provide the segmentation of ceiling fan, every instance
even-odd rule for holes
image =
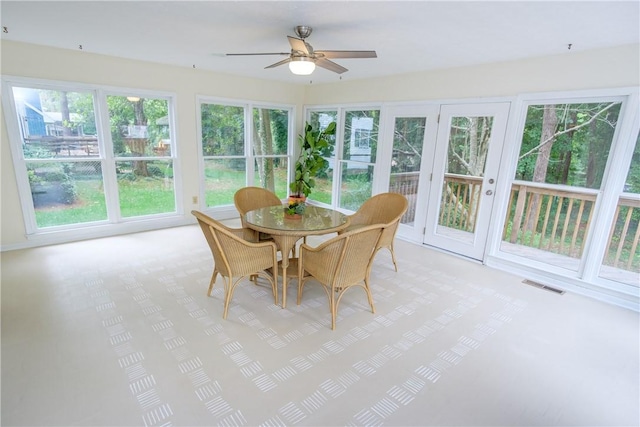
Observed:
[[[315,69],[315,65],[340,74],[345,73],[348,69],[330,60],[337,58],[377,58],[376,51],[358,51],[336,50],[314,50],[312,46],[304,40],[312,33],[312,27],[308,26],[297,26],[293,29],[299,38],[287,36],[291,47],[291,52],[261,53],[229,53],[225,56],[288,55],[288,58],[265,67],[265,69],[277,67],[288,63],[292,73],[300,75],[310,75]]]

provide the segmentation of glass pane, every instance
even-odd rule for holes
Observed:
[[[378,137],[379,123],[379,110],[368,110],[364,111],[346,111],[345,118],[344,142],[343,151],[343,159],[368,163],[375,163]]]
[[[244,147],[244,107],[229,106],[213,104],[201,104],[201,111],[202,141],[204,156],[228,156],[239,155],[241,156],[245,154]]]
[[[447,155],[447,160],[438,220],[439,226],[457,230],[467,233],[474,233],[475,229],[477,214],[479,210],[484,172],[493,123],[493,117],[465,117],[461,116],[451,118]],[[438,230],[442,233],[448,233],[447,231]],[[457,238],[463,238],[460,234]]]
[[[312,200],[330,205],[332,204],[333,178],[335,159],[328,159],[327,167],[324,171],[319,171],[315,178],[315,182],[316,184],[310,196]]]
[[[288,157],[271,157],[269,158],[261,157],[255,159],[254,181],[253,185],[259,187],[265,188],[275,193],[279,198],[284,199],[288,196]]]
[[[560,104],[534,105],[528,107],[515,179],[529,181],[527,185],[513,184],[509,202],[501,246],[501,250],[535,259],[553,265],[574,271],[578,270],[593,216],[597,196],[591,192],[584,192],[583,188],[600,189],[618,118],[621,103],[615,102],[604,103]]]
[[[640,283],[638,279],[640,271],[640,202],[631,193],[636,195],[640,193],[640,134],[636,139],[634,152],[623,190],[625,194],[619,197],[617,209],[607,244],[607,250],[605,254],[600,272],[601,277],[638,287]]]
[[[320,130],[324,130],[330,123],[335,122],[337,123],[337,110],[332,110],[328,111],[312,111],[310,114],[309,124],[311,124],[314,129]],[[330,145],[330,152],[325,154],[325,156],[327,159],[335,157],[335,144],[336,138],[335,134],[333,135],[327,135],[327,139]]]
[[[252,146],[252,150],[255,156],[270,155],[279,154],[286,155],[288,151],[288,140],[289,118],[288,111],[262,108],[255,108],[253,116],[254,120],[254,138]]]
[[[168,101],[163,99],[117,96],[108,96],[107,101],[114,154],[117,157],[162,157],[171,155],[170,124],[168,113]]]
[[[204,163],[205,173],[205,199],[207,207],[212,207],[233,204],[233,198],[236,191],[241,188],[246,186],[246,160],[243,158],[232,158],[228,159],[206,159]]]
[[[40,228],[106,220],[107,216],[104,189],[100,162],[95,161],[87,162],[57,162],[27,162],[27,169],[35,212],[37,226]]]
[[[599,189],[601,184],[620,110],[620,103],[561,104],[537,105],[529,106],[525,125],[515,179],[519,180]]]
[[[401,220],[402,223],[407,224],[413,223],[415,218],[415,211],[421,164],[422,154],[426,124],[426,118],[422,117],[410,118],[398,117],[395,121],[392,159],[391,164],[391,171],[389,191],[403,194],[409,202],[407,211]]]
[[[125,217],[131,217],[154,214],[176,212],[173,172],[173,162],[169,160],[159,160],[141,161],[122,161],[116,162],[119,196],[121,215]],[[145,171],[146,175],[139,175],[141,170]]]
[[[632,159],[623,190],[626,193],[640,194],[640,132],[636,139],[635,147]]]
[[[350,210],[355,211],[361,206],[364,201],[371,197],[372,193],[372,183],[374,167],[370,165],[364,165],[358,162],[341,162],[342,166],[341,168],[342,176],[339,207]]]
[[[23,141],[23,151],[25,159],[47,158],[98,157],[99,151],[95,120],[93,98],[92,93],[49,90],[19,87],[14,87],[13,91],[21,136]]]

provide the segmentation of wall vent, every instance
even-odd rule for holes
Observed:
[[[565,291],[545,285],[531,280],[526,279],[522,282],[528,285],[532,286],[545,290],[556,293],[561,295],[565,293]]]

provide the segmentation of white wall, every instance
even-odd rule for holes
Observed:
[[[583,52],[568,51],[564,54],[525,60],[400,75],[389,78],[366,79],[350,82],[346,79],[338,83],[308,86],[305,97],[305,104],[323,104],[408,101],[459,99],[512,96],[524,93],[636,86],[640,85],[640,46],[638,44]]]
[[[535,59],[410,74],[400,76],[308,86],[295,85],[245,78],[199,70],[115,58],[78,51],[64,50],[2,40],[1,74],[6,75],[173,92],[177,95],[177,134],[183,177],[185,218],[193,207],[190,196],[198,194],[199,180],[197,162],[196,110],[195,97],[199,95],[290,104],[297,105],[297,127],[301,128],[303,105],[374,102],[388,102],[512,96],[522,93],[636,86],[640,84],[640,50],[638,45],[627,46],[588,52],[569,52],[565,54]],[[24,227],[3,113],[0,152],[0,203],[1,249],[28,246]]]

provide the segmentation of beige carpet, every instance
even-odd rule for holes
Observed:
[[[559,295],[527,285],[520,278],[400,240],[396,244],[400,271],[395,273],[387,251],[379,253],[373,269],[371,284],[377,313],[371,314],[362,289],[349,290],[340,304],[337,331],[331,331],[327,298],[319,286],[307,286],[302,305],[295,305],[296,289],[291,285],[286,310],[274,305],[269,289],[245,282],[236,289],[227,320],[223,322],[220,279],[211,299],[205,295],[212,268],[211,254],[197,225],[2,254],[2,425],[66,426],[77,425],[253,426],[560,425],[639,425],[639,314],[572,294]]]

